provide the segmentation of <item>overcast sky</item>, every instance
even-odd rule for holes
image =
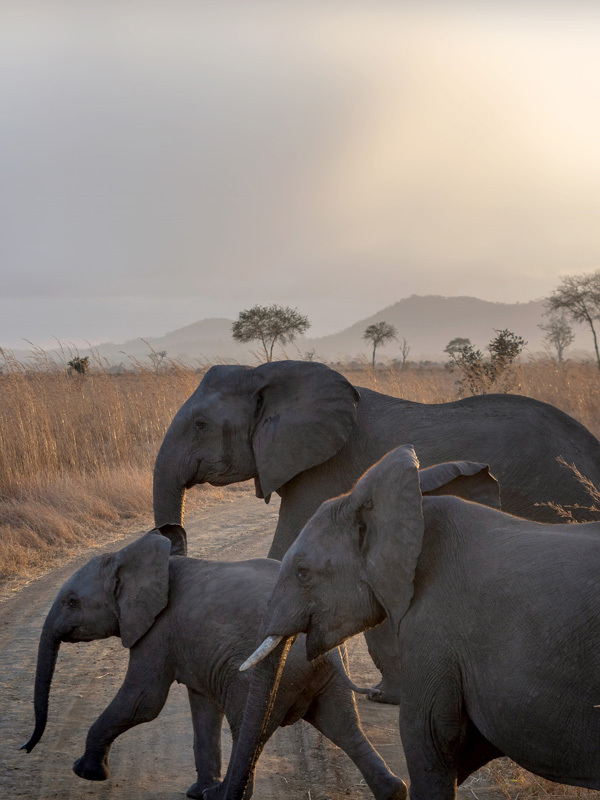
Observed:
[[[235,316],[242,307],[273,302],[295,306],[312,318],[314,335],[334,332],[410,294],[467,294],[498,301],[524,301],[545,296],[563,274],[600,269],[600,4],[577,2],[420,2],[278,0],[274,2],[171,0],[74,0],[70,2],[3,0],[0,12],[0,346],[22,347],[24,337],[45,346],[55,337],[78,344],[156,335],[209,316]]]

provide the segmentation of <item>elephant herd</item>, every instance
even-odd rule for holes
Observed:
[[[47,616],[40,638],[34,697],[36,729],[24,748],[31,752],[45,731],[51,684],[60,643],[119,636],[131,655],[123,687],[89,730],[84,755],[74,763],[75,773],[90,780],[107,779],[110,744],[124,731],[159,715],[173,680],[187,685],[192,718],[197,775],[188,797],[250,799],[255,765],[263,746],[278,726],[305,719],[348,754],[378,800],[402,800],[408,793],[362,733],[345,664],[344,640],[362,631],[382,680],[365,691],[373,701],[400,704],[400,732],[409,772],[411,800],[452,800],[459,784],[487,762],[504,754],[545,779],[600,790],[600,523],[559,524],[550,505],[587,506],[585,487],[557,459],[572,463],[595,485],[600,485],[600,444],[585,427],[550,405],[521,396],[491,395],[432,405],[410,402],[352,386],[342,375],[319,363],[285,361],[254,367],[214,366],[174,417],[157,455],[154,473],[155,529],[121,551],[93,558],[62,587]],[[268,559],[223,564],[187,558],[183,515],[186,490],[201,482],[223,485],[254,479],[257,496],[268,503],[274,491],[281,496],[279,518]],[[220,729],[225,715],[232,731],[233,751],[225,778],[221,781]]]

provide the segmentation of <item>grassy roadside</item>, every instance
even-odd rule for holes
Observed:
[[[81,377],[38,361],[31,364],[8,361],[0,378],[0,579],[37,574],[50,562],[67,556],[104,536],[114,539],[118,532],[152,525],[152,467],[157,449],[174,414],[202,378],[192,370],[173,366],[161,372],[139,368],[123,375],[113,375],[97,366],[92,374]],[[222,491],[204,487],[190,494],[191,505],[221,498]]]
[[[202,379],[202,372],[173,363],[154,369],[138,365],[131,371],[116,375],[97,363],[88,376],[73,375],[40,358],[26,365],[7,359],[0,378],[0,579],[40,571],[56,553],[64,555],[103,536],[151,523],[151,474],[155,455],[173,415]],[[551,362],[529,362],[515,368],[510,390],[550,402],[583,422],[590,430],[600,437],[600,373],[592,364],[568,363],[559,368]],[[340,368],[352,383],[406,399],[430,403],[451,401],[457,398],[456,375],[439,365],[398,366]],[[188,494],[190,504],[216,501],[224,491],[200,486]]]

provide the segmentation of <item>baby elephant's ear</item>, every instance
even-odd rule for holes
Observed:
[[[124,647],[130,648],[149,630],[158,614],[167,606],[169,586],[169,561],[171,545],[168,539],[155,531],[151,531],[115,554],[115,598],[117,607],[121,640]]]
[[[156,529],[160,534],[168,538],[171,543],[170,555],[187,555],[187,535],[185,530],[180,524],[170,523],[166,523]]]
[[[422,495],[452,495],[500,509],[500,488],[498,482],[491,473],[488,465],[475,462],[461,461],[444,463],[420,470],[419,475]]]

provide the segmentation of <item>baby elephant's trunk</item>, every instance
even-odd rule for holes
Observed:
[[[41,739],[47,723],[49,697],[50,689],[60,645],[60,637],[54,632],[53,619],[53,610],[50,611],[44,625],[39,643],[34,695],[35,728],[31,738],[21,749],[25,749],[29,753]]]

